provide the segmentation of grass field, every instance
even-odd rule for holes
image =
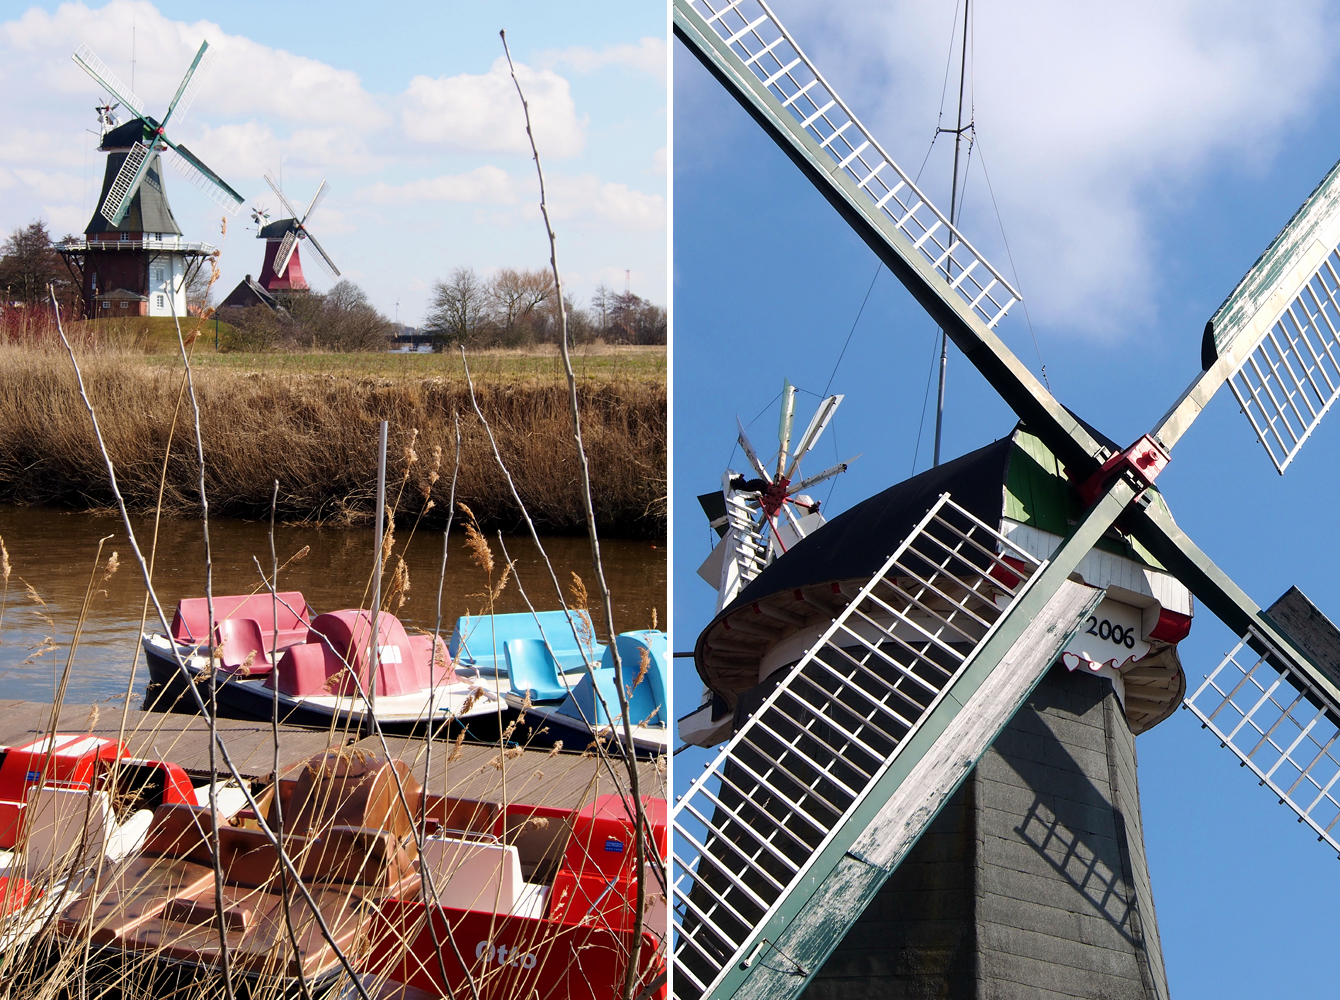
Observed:
[[[292,374],[321,374],[354,378],[371,377],[454,378],[464,375],[460,351],[434,353],[264,353],[214,353],[211,342],[201,338],[192,362],[202,368]],[[667,347],[582,346],[572,350],[572,361],[577,377],[607,381],[620,380],[665,384],[667,372]],[[505,350],[470,352],[468,357],[471,373],[476,379],[493,379],[559,381],[565,377],[557,348],[539,348],[527,351]],[[145,355],[148,364],[180,367],[180,356],[176,353]]]

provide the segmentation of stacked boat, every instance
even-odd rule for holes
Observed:
[[[218,980],[226,957],[235,984],[249,993],[323,992],[335,988],[406,995],[422,989],[437,997],[473,987],[481,998],[512,996],[601,1000],[617,994],[633,961],[638,992],[664,997],[666,807],[663,798],[643,798],[641,823],[624,795],[601,795],[574,808],[426,794],[405,762],[354,750],[328,750],[261,788],[213,787],[197,787],[176,764],[129,759],[119,743],[85,735],[58,735],[36,745],[4,749],[0,772],[8,873],[3,884],[7,949],[45,925],[54,931],[53,962],[77,954],[89,986],[155,993]],[[25,793],[11,798],[15,774]]]

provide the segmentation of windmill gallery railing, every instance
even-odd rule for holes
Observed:
[[[186,242],[179,239],[147,239],[131,240],[109,239],[105,240],[78,238],[71,238],[55,244],[57,250],[74,252],[97,251],[159,251],[208,256],[214,253],[217,248],[212,245],[201,242]]]
[[[806,133],[832,162],[832,171],[844,173],[872,200],[879,211],[909,239],[926,260],[988,327],[994,328],[1020,296],[991,264],[972,247],[884,150],[835,93],[762,0],[691,0],[690,5],[782,106],[798,120]]]
[[[997,621],[1009,611],[1041,564],[944,495],[779,683],[677,803],[674,810],[673,897],[676,995],[685,998],[709,995],[723,975],[764,945],[763,926],[794,886],[806,878],[815,859],[897,759],[908,740],[937,707]]]

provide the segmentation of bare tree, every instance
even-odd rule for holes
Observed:
[[[541,270],[502,268],[489,283],[489,300],[494,322],[499,329],[499,341],[508,346],[515,346],[535,340],[540,330],[540,308],[553,296],[553,279],[549,272]]]
[[[198,316],[202,315],[212,304],[213,294],[212,272],[208,259],[200,259],[197,266],[188,269],[184,289],[188,314]]]
[[[321,297],[321,310],[308,329],[316,346],[332,351],[383,351],[388,349],[393,324],[373,307],[363,290],[351,281],[345,279],[340,281]]]
[[[602,336],[608,325],[608,314],[610,302],[614,293],[603,282],[595,288],[591,302],[592,322],[598,324],[597,328]]]
[[[622,293],[612,293],[602,287],[598,291],[602,318],[600,336],[609,343],[645,345],[666,343],[668,326],[666,310],[630,292]],[[593,312],[597,300],[593,299]]]
[[[487,323],[488,288],[472,268],[457,267],[448,280],[434,283],[432,304],[424,325],[433,335],[434,345],[437,350],[452,343],[475,343]]]

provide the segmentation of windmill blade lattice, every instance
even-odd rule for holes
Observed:
[[[318,189],[302,218],[304,224],[312,214],[319,203],[323,200],[329,189],[326,180],[323,179]]]
[[[183,145],[171,146],[173,167],[187,180],[229,214],[236,215],[244,202],[219,177]]]
[[[1007,348],[992,329],[1019,296],[911,182],[837,97],[762,0],[713,5],[705,0],[673,0],[674,31],[748,112],[757,120],[972,361],[1007,402],[1070,468],[1086,474],[1108,457],[1108,449],[1086,429]]]
[[[293,219],[298,220],[300,217],[297,211],[288,201],[277,182],[269,171],[264,174],[264,178],[278,199],[285,210]]]
[[[308,231],[304,229],[304,234],[307,241],[317,252],[317,259],[320,266],[325,270],[327,274],[333,278],[338,278],[340,275],[340,271],[312,234]]]
[[[178,125],[185,119],[210,72],[217,56],[217,49],[207,49],[199,56],[198,60],[184,85],[179,88],[178,96],[174,100],[172,112]]]
[[[705,23],[797,123],[831,168],[842,172],[886,220],[908,239],[922,258],[989,327],[994,327],[1020,298],[1003,276],[971,246],[940,211],[924,197],[913,181],[881,147],[819,73],[763,0],[740,0],[724,3],[713,0],[693,0],[692,7]]]
[[[1230,379],[1230,387],[1278,472],[1283,473],[1340,394],[1340,282],[1340,252],[1333,249]]]
[[[143,178],[148,171],[151,160],[151,148],[145,144],[137,143],[130,148],[116,176],[100,209],[101,214],[113,225],[117,225],[124,216]]]
[[[120,103],[135,110],[142,125],[141,136],[131,145],[125,160],[100,208],[100,212],[112,226],[119,226],[127,213],[145,176],[151,168],[155,152],[170,148],[178,155],[178,167],[183,174],[221,206],[235,214],[245,200],[187,148],[173,142],[166,134],[167,125],[178,111],[184,112],[198,92],[201,75],[199,71],[206,62],[209,51],[208,41],[203,43],[183,78],[161,123],[145,115],[143,101],[131,94],[86,45],[82,45],[71,58]]]
[[[1043,564],[944,495],[775,688],[674,806],[673,903],[677,997],[731,996],[747,978],[755,995],[797,993],[822,956],[804,939],[826,923],[825,939],[860,914],[860,902],[874,893],[1045,672],[1104,592],[1066,580],[1067,570],[1054,570],[1039,590]]]
[[[113,99],[125,107],[132,109],[138,116],[144,113],[144,101],[126,87],[102,60],[85,44],[81,44],[72,57],[73,61],[82,68],[110,94]]]
[[[1295,669],[1274,645],[1254,629],[1229,653],[1186,704],[1205,726],[1288,807],[1340,856],[1340,712],[1340,707],[1306,675]],[[1266,650],[1257,654],[1251,646]]]
[[[287,269],[290,260],[297,245],[297,237],[295,232],[291,230],[285,233],[276,252],[274,264],[274,273],[278,276],[282,276]]]
[[[1202,372],[1160,422],[1155,435],[1170,449],[1226,380],[1278,472],[1283,473],[1340,394],[1340,166],[1334,166],[1206,324],[1202,347]]]

